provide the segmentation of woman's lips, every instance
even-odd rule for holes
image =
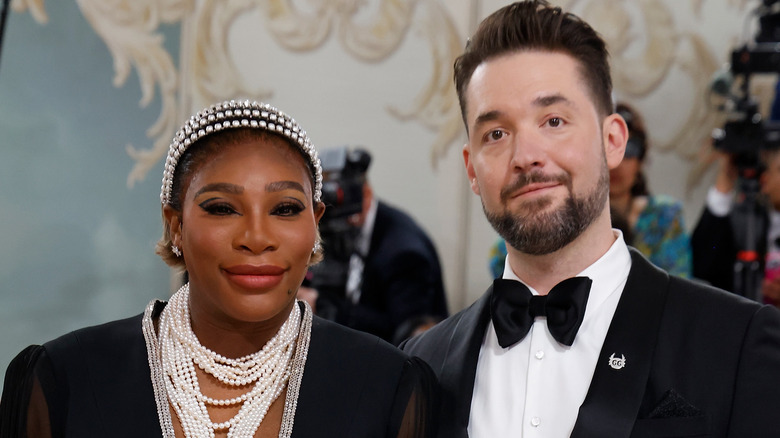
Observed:
[[[229,280],[243,288],[250,289],[268,289],[276,286],[282,281],[285,269],[281,267],[273,265],[263,265],[259,266],[249,265],[238,265],[225,268],[223,270]]]

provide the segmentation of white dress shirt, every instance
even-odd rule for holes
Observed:
[[[366,214],[365,220],[360,232],[357,237],[355,243],[355,252],[351,255],[348,270],[348,274],[346,286],[346,296],[353,304],[357,304],[361,297],[363,272],[365,265],[365,259],[370,248],[371,240],[376,219],[378,204],[377,198],[373,198]]]
[[[556,342],[547,329],[545,318],[537,318],[527,336],[519,342],[505,349],[499,346],[493,324],[489,323],[479,356],[472,400],[468,433],[471,438],[534,437],[569,437],[575,424],[580,406],[585,399],[604,340],[627,279],[631,264],[631,258],[621,232],[614,229],[616,240],[603,257],[577,275],[591,277],[592,285],[583,322],[571,347],[567,347]],[[520,281],[506,260],[503,278]],[[529,287],[534,295],[539,293]]]

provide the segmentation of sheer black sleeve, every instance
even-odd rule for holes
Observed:
[[[424,438],[435,437],[438,429],[438,417],[439,390],[437,380],[429,365],[419,358],[414,357],[407,359],[395,399],[391,424],[395,425],[397,430],[391,430],[387,437],[408,438]]]
[[[47,403],[37,374],[40,369],[41,360],[45,355],[44,348],[39,345],[33,345],[26,348],[13,359],[7,368],[2,395],[0,399],[0,438],[17,438],[21,437],[40,438],[52,437]]]

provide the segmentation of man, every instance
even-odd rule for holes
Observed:
[[[719,163],[715,184],[708,191],[705,207],[692,235],[693,265],[695,276],[713,285],[759,301],[766,301],[780,306],[780,149],[765,149],[753,160],[744,165],[734,163],[743,161],[728,153],[716,151]],[[736,196],[738,183],[740,187],[740,196]],[[736,277],[735,272],[745,272]]]
[[[621,234],[610,227],[608,170],[621,162],[627,137],[625,120],[612,112],[610,74],[604,42],[586,23],[539,0],[508,5],[484,20],[455,64],[455,79],[469,139],[462,152],[472,189],[480,197],[488,220],[510,246],[503,276],[473,305],[403,345],[404,350],[427,361],[438,375],[442,389],[440,437],[556,437],[723,436],[744,437],[775,436],[780,432],[780,314],[779,310],[666,274],[624,243]]]
[[[405,339],[404,332],[412,332],[431,319],[438,322],[448,315],[441,269],[436,249],[427,234],[409,215],[377,199],[367,177],[371,156],[363,149],[338,148],[323,151],[323,201],[330,204],[320,225],[325,247],[325,260],[311,271],[310,288],[300,288],[298,297],[308,300],[320,315],[352,328],[374,334],[392,343]],[[330,191],[340,193],[343,204],[337,205],[339,196],[329,196]],[[335,274],[337,280],[328,281]]]

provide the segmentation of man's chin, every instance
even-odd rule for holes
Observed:
[[[519,202],[510,202],[506,205],[502,214],[508,214],[519,219],[524,220],[530,219],[541,216],[556,210],[559,206],[554,205],[555,204],[553,197],[546,197],[542,198],[524,201],[520,200],[515,200]]]

